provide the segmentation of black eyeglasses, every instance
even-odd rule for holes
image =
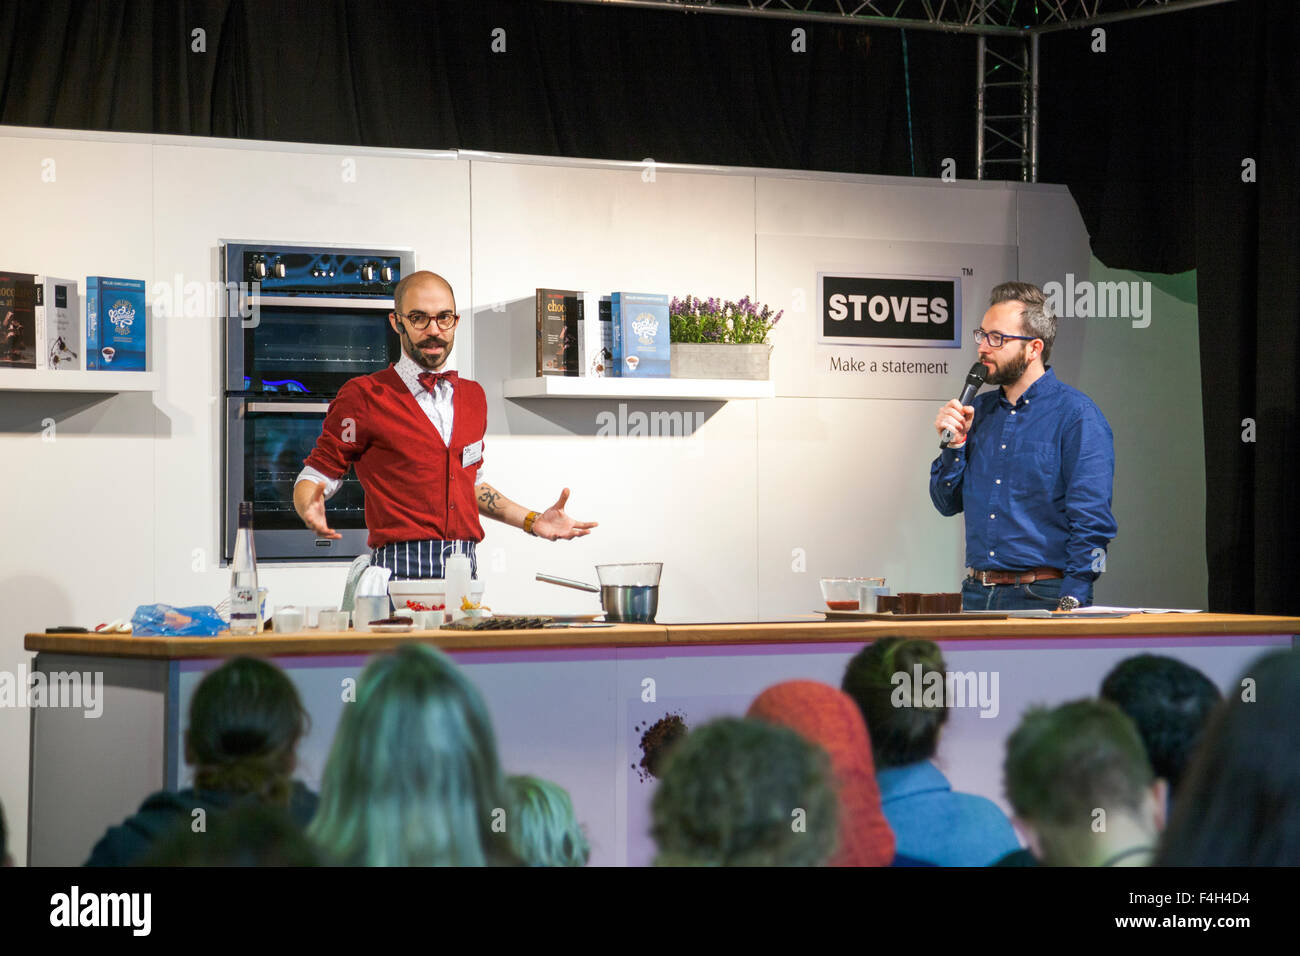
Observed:
[[[458,322],[460,318],[459,314],[449,311],[445,311],[434,316],[420,311],[414,311],[407,313],[396,312],[395,314],[404,319],[416,330],[423,330],[428,328],[431,322],[436,322],[439,329],[445,331],[454,327]]]
[[[1004,345],[1006,340],[1024,340],[1031,341],[1037,338],[1036,336],[1012,335],[995,331],[987,332],[981,328],[976,328],[972,333],[977,344],[983,344],[986,339],[991,349],[999,349]]]

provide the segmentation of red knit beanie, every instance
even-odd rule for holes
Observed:
[[[882,811],[868,734],[860,710],[851,698],[838,689],[815,681],[800,680],[780,683],[763,691],[750,706],[746,716],[785,726],[827,751],[838,783],[841,815],[839,848],[827,864],[833,866],[888,866],[895,856],[895,837]]]

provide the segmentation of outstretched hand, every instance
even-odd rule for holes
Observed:
[[[306,500],[300,513],[305,525],[316,533],[319,538],[336,539],[341,539],[342,535],[329,527],[326,516],[326,510],[324,492],[325,487],[321,482],[307,481],[312,486],[310,496]],[[295,498],[298,491],[295,487]]]
[[[564,507],[571,491],[565,487],[556,503],[535,519],[532,530],[537,536],[550,540],[571,539],[589,534],[591,529],[597,527],[598,522],[578,522],[564,512]]]

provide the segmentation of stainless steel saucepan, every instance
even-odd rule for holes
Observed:
[[[653,623],[657,612],[659,583],[663,565],[659,563],[602,564],[596,567],[600,586],[539,572],[536,576],[536,580],[599,594],[606,621],[626,623]]]

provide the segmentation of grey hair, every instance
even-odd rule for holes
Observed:
[[[1057,330],[1057,318],[1050,312],[1045,294],[1039,287],[1031,283],[1011,281],[996,285],[990,295],[990,306],[1010,301],[1020,302],[1024,307],[1021,315],[1022,333],[1043,340],[1042,363],[1047,365]]]

